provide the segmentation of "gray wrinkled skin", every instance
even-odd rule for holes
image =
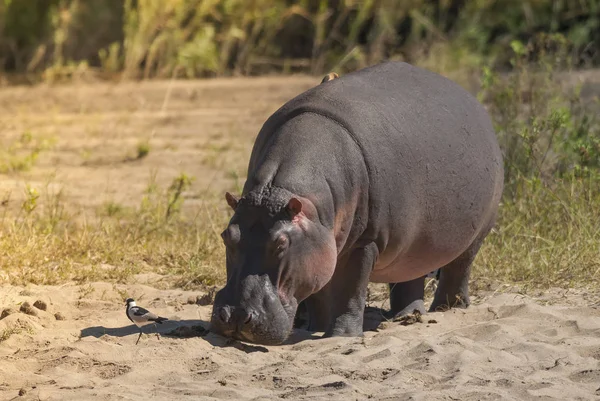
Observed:
[[[223,235],[227,251],[227,284],[216,297],[211,324],[214,331],[230,337],[263,344],[278,344],[285,341],[291,331],[298,304],[304,302],[309,318],[308,330],[324,331],[326,336],[360,336],[368,281],[391,284],[391,315],[403,315],[416,309],[424,313],[423,290],[425,274],[441,267],[440,281],[430,311],[469,306],[468,285],[471,264],[485,238],[494,224],[503,186],[503,162],[489,116],[473,96],[451,81],[439,75],[404,63],[387,62],[324,82],[289,101],[266,121],[255,142],[241,199],[227,193],[227,201],[235,212]]]

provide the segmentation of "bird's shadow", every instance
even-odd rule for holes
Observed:
[[[140,330],[136,325],[131,324],[127,326],[112,328],[101,326],[94,326],[82,329],[80,333],[80,338],[89,337],[99,338],[103,336],[120,337],[124,337],[136,334],[139,334]],[[206,326],[209,324],[201,320],[169,320],[160,324],[153,325],[151,324],[143,328],[142,331],[146,334],[153,334],[157,332],[162,336],[171,337],[168,333],[180,327]]]

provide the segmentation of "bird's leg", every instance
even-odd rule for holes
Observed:
[[[157,339],[160,340],[160,335],[159,335],[156,323],[154,323],[155,328],[156,332]]]
[[[138,338],[136,342],[136,346],[138,344],[141,337],[143,333],[142,329],[141,328],[140,326],[140,333]]]

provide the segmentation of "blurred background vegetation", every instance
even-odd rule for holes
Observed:
[[[360,68],[388,58],[402,59],[411,63],[433,51],[449,53],[447,62],[464,63],[466,58],[478,63],[482,58],[499,68],[510,67],[510,45],[513,40],[526,42],[537,33],[560,33],[566,37],[578,65],[596,65],[600,59],[598,49],[600,38],[600,0],[241,0],[0,0],[0,70],[6,73],[29,74],[31,80],[43,73],[50,79],[84,73],[115,74],[128,78],[173,77],[196,77],[238,74],[248,75],[276,72],[302,71],[319,75],[332,69],[342,72]]]
[[[0,84],[72,81],[91,79],[127,80],[302,73],[318,75],[333,71],[343,74],[387,59],[404,60],[450,76],[479,96],[493,119],[505,160],[505,190],[497,227],[487,239],[474,272],[477,282],[487,277],[539,287],[581,285],[598,287],[600,283],[600,163],[600,77],[585,89],[574,71],[593,70],[600,64],[600,0],[266,0],[0,0]],[[38,223],[18,226],[5,235],[4,244],[14,243],[7,255],[16,255],[21,243],[37,238],[55,241],[63,266],[70,257],[89,263],[110,263],[119,267],[136,265],[129,255],[161,265],[167,259],[175,271],[187,271],[194,283],[219,281],[205,273],[208,265],[222,269],[223,257],[218,235],[206,229],[214,226],[209,213],[194,223],[193,229],[169,207],[142,208],[128,219],[129,227],[116,219],[112,230],[75,229],[68,237],[54,224],[37,224],[55,217],[30,213],[28,203],[24,203],[26,219]],[[25,158],[17,158],[11,147],[0,151],[0,173],[11,174],[33,165],[43,146],[28,136],[12,148],[32,148]],[[80,256],[81,241],[73,246],[72,239],[90,232],[112,245],[90,247],[84,257]],[[175,235],[182,246],[154,257]],[[48,257],[32,262],[36,272],[46,267]],[[56,275],[49,274],[38,282],[51,282]],[[169,210],[169,219],[162,219],[163,209]],[[140,248],[140,237],[150,245]],[[219,227],[226,223],[226,215],[221,216]],[[63,277],[73,277],[69,268]],[[170,206],[168,195],[162,202]],[[5,265],[19,264],[11,259]],[[205,253],[214,248],[220,252]]]

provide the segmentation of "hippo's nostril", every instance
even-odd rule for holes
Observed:
[[[251,312],[249,312],[246,317],[245,322],[244,320],[244,324],[248,324],[252,321],[253,317],[253,313]]]
[[[231,309],[227,306],[220,308],[218,316],[223,323],[228,323],[230,319],[231,315],[230,310]]]

